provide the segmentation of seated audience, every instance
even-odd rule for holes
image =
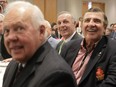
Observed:
[[[47,30],[46,34],[48,38],[47,39],[51,46],[55,49],[56,49],[56,47],[60,40],[58,39],[53,38],[51,34],[53,33],[51,33],[52,31],[51,26],[49,22],[47,21],[45,21],[45,25]]]
[[[81,28],[82,19],[84,18],[80,17],[79,18],[79,19],[76,24],[77,33],[81,35],[82,36],[83,36]]]
[[[43,15],[39,8],[35,5],[32,5],[31,3],[23,1],[14,1],[16,2],[9,3],[5,10],[4,27],[3,29],[4,33],[4,40],[5,46],[8,52],[12,57],[13,58],[7,67],[4,75],[2,87],[75,87],[77,86],[76,83],[73,73],[70,67],[66,62],[50,45],[47,41],[45,24],[45,20]]]
[[[113,40],[116,40],[116,23],[113,23],[112,27],[113,31],[110,36]]]
[[[109,38],[104,35],[104,33],[107,27],[108,23],[108,22],[107,18],[105,14],[101,9],[97,8],[90,8],[84,15],[81,28],[82,28],[82,30],[84,37],[82,40],[76,40],[72,41],[69,43],[64,45],[63,49],[62,47],[62,52],[61,54],[62,56],[72,68],[73,72],[74,72],[78,87],[116,87],[116,45],[116,41]]]
[[[65,43],[69,42],[71,40],[77,39],[78,38],[79,39],[83,37],[79,35],[76,31],[76,23],[75,18],[68,12],[64,11],[60,13],[59,14],[57,18],[57,26],[60,33],[62,37],[62,39],[58,44],[56,48],[56,49],[58,52],[60,54],[62,50],[62,48],[64,44]]]
[[[110,36],[113,31],[111,28],[106,28],[105,33],[105,35],[110,37]]]
[[[61,36],[58,31],[57,25],[54,21],[51,25],[52,30],[52,34],[51,34],[53,38],[60,39],[61,37]]]

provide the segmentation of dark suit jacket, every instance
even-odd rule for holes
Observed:
[[[4,44],[4,38],[2,34],[1,43],[0,42],[1,46],[1,54],[3,58],[4,59],[11,58],[11,55],[8,53]]]
[[[116,32],[112,32],[109,36],[111,38],[115,40],[116,40]]]
[[[78,39],[82,39],[82,36],[81,36],[76,32],[72,38],[71,39],[71,40]],[[56,49],[58,52],[60,48],[60,44],[61,45],[63,41],[61,40],[56,47]]]
[[[105,37],[103,37],[99,42],[95,48],[86,67],[85,71],[78,85],[78,87],[116,87],[116,41],[113,40],[109,38]],[[81,46],[80,45],[80,44],[82,40],[80,39],[81,40],[76,40],[69,43],[63,47],[62,52],[61,54],[71,67],[72,67],[73,64],[75,60]],[[99,66],[102,72],[103,70],[104,76],[100,81],[97,77],[96,78],[98,70]]]
[[[5,73],[3,82],[3,86],[1,87],[76,87],[76,83],[74,78],[73,73],[70,67],[60,55],[58,55],[56,51],[52,48],[48,42],[38,49],[38,50],[34,55],[27,63],[23,70],[17,78],[17,80],[13,83],[15,84],[11,86],[12,82],[14,78],[15,74],[18,64],[16,61],[12,60],[8,66]]]

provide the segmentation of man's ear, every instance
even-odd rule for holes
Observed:
[[[40,33],[41,34],[45,34],[45,30],[46,30],[44,25],[40,25],[39,29]]]

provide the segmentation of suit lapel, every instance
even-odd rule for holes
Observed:
[[[63,42],[63,40],[61,40],[58,44],[56,48],[56,51],[59,52],[60,47]]]
[[[72,46],[66,50],[70,50],[66,52],[68,53],[65,53],[67,56],[63,57],[67,59],[65,60],[69,63],[68,64],[72,66],[74,62],[74,60],[75,60],[79,50],[81,46],[80,44],[82,40],[83,39],[78,39],[76,40],[70,44]],[[69,55],[67,55],[67,54],[68,54]]]
[[[72,40],[77,39],[81,39],[82,37],[76,32],[72,38],[70,39]]]
[[[5,72],[6,74],[4,75],[8,77],[6,79],[5,77],[4,86],[5,87],[11,87],[9,86],[13,83],[15,75],[18,65],[19,64],[13,61],[11,61],[11,63],[10,63],[8,68],[7,66],[8,70],[7,68]],[[10,69],[9,70],[9,68],[10,68]]]
[[[21,87],[22,85],[22,83],[23,85],[25,81],[29,79],[28,78],[35,70],[35,66],[32,62],[31,64],[28,64],[23,70],[17,78],[17,81],[13,83],[15,84],[11,87]],[[23,79],[22,80],[22,78],[23,78]]]
[[[48,42],[46,43],[41,47],[40,47],[33,57],[32,56],[31,60],[29,60],[26,66],[23,70],[21,74],[20,75],[19,77],[18,75],[18,80],[16,81],[12,87],[21,87],[22,85],[22,83],[23,85],[25,81],[29,79],[32,74],[34,74],[34,72],[35,72],[37,68],[35,67],[39,67],[39,63],[40,65],[43,60],[45,56],[45,53],[46,55],[49,51],[51,47],[49,43],[48,45]],[[46,49],[48,50],[45,50]],[[22,80],[22,78],[23,78],[23,79]]]
[[[84,80],[93,68],[97,62],[101,57],[102,54],[103,56],[103,53],[106,47],[107,41],[106,37],[105,38],[104,36],[95,48],[91,56],[87,66],[81,80],[80,81],[79,85],[83,80]]]

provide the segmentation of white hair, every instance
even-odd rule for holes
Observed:
[[[71,16],[73,22],[75,23],[76,22],[75,18],[70,12],[66,11],[62,11],[60,12],[59,12],[57,17],[59,17],[61,15],[67,14]]]
[[[51,26],[49,22],[50,21],[45,20],[46,27],[51,28]]]
[[[25,1],[15,1],[10,3],[9,3],[6,8],[4,14],[5,15],[7,15],[9,12],[10,11],[16,8],[18,10],[16,11],[20,10],[24,11],[23,10],[25,11],[26,10],[30,12],[28,15],[30,16],[28,17],[32,17],[28,19],[31,19],[33,25],[35,29],[38,29],[39,25],[45,20],[43,15],[41,11],[37,6]]]
[[[49,37],[51,33],[49,33],[51,30],[50,31],[51,27],[51,26],[49,22],[50,21],[45,20],[44,23],[46,29],[45,34],[45,38]]]

